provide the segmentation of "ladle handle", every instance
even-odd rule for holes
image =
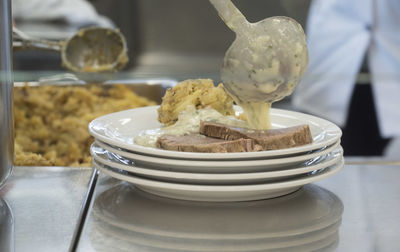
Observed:
[[[229,28],[236,33],[240,33],[244,31],[250,26],[250,24],[245,17],[240,11],[231,1],[232,0],[210,0],[210,1],[217,11],[218,11],[219,15]]]
[[[13,48],[16,49],[37,49],[41,50],[60,51],[61,49],[61,43],[63,42],[56,41],[52,41],[41,39],[33,38],[14,27],[13,28]]]

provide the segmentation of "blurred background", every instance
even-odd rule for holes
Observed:
[[[122,0],[93,0],[89,1],[100,16],[87,18],[77,17],[73,20],[77,8],[72,4],[66,4],[63,12],[58,13],[62,17],[55,18],[53,13],[46,18],[42,15],[33,17],[28,15],[21,9],[25,8],[27,12],[31,13],[32,8],[26,8],[27,1],[13,0],[14,16],[17,27],[30,35],[43,38],[56,39],[65,39],[72,35],[80,28],[94,25],[113,26],[118,27],[127,39],[130,59],[129,64],[120,75],[139,77],[170,77],[178,80],[187,78],[208,77],[215,79],[219,79],[219,71],[224,54],[234,39],[234,33],[230,31],[218,16],[215,10],[207,0]],[[306,22],[309,0],[239,0],[234,1],[250,21],[257,21],[270,16],[282,15],[293,17],[304,26]],[[31,51],[20,51],[15,53],[14,69],[17,73],[17,79],[35,78],[39,71],[63,71],[60,65],[60,56],[55,53]],[[19,71],[32,71],[32,77],[26,76],[27,72],[18,74]],[[81,7],[83,13],[91,13],[91,10],[85,10]],[[37,5],[43,5],[46,1],[38,1]],[[31,0],[33,8],[39,8],[33,4],[34,0]],[[69,15],[71,19],[65,17]]]

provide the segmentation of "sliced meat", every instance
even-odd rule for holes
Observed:
[[[246,152],[255,151],[254,146],[254,141],[250,139],[244,139],[226,140],[215,138],[208,137],[198,134],[191,134],[187,135],[180,136],[174,135],[164,135],[158,138],[157,143],[157,147],[168,150],[187,152],[199,152],[216,153],[239,152]]]
[[[218,123],[210,122],[201,122],[200,129],[200,134],[211,137],[227,140],[246,139],[250,139],[254,140],[256,145],[260,145],[263,150],[271,150],[288,148],[312,143],[312,136],[308,125],[302,125],[291,127],[278,129],[264,130],[255,130],[244,128],[234,127]]]

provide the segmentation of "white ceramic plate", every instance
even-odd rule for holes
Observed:
[[[276,181],[285,179],[318,170],[323,169],[341,161],[343,153],[342,147],[338,147],[331,152],[311,162],[307,162],[295,167],[286,170],[246,173],[225,173],[219,174],[179,172],[157,170],[145,167],[138,167],[130,160],[110,152],[94,144],[90,149],[92,157],[98,164],[102,164],[109,168],[114,168],[123,170],[145,178],[154,179],[161,181],[178,183],[197,184],[251,184]]]
[[[314,182],[333,175],[342,169],[344,165],[344,159],[342,161],[330,167],[318,172],[285,181],[273,183],[246,185],[203,185],[183,184],[163,182],[139,177],[128,174],[117,169],[107,168],[93,161],[94,166],[102,172],[110,176],[133,184],[142,190],[150,193],[165,197],[178,199],[198,201],[217,201],[222,202],[258,200],[277,197],[291,193],[297,190],[303,185]]]
[[[184,152],[171,151],[148,147],[135,144],[134,138],[143,130],[158,128],[164,126],[157,121],[158,116],[157,111],[158,106],[152,106],[122,111],[106,115],[93,120],[89,125],[89,131],[92,136],[101,141],[119,148],[142,154],[162,157],[166,158],[185,159],[203,159],[207,160],[214,159],[230,160],[245,159],[264,158],[263,159],[287,155],[293,155],[321,148],[331,145],[339,140],[342,133],[339,127],[329,121],[313,116],[302,113],[278,109],[271,109],[271,120],[273,128],[278,128],[294,126],[302,124],[309,124],[313,139],[313,143],[307,145],[286,149],[256,152],[230,153],[206,153]],[[241,109],[237,106],[237,110]]]
[[[340,146],[340,142],[336,142],[331,146],[315,151],[303,155],[261,160],[256,159],[246,160],[227,161],[219,160],[200,160],[167,159],[165,158],[148,156],[120,150],[98,141],[96,141],[95,144],[115,154],[117,154],[124,158],[129,159],[137,166],[155,169],[182,172],[205,173],[236,173],[255,172],[288,169],[300,166],[307,162],[311,162],[331,152]]]

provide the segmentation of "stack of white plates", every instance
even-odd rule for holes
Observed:
[[[344,167],[343,150],[340,145],[341,129],[334,124],[321,118],[297,112],[275,109],[271,109],[271,116],[272,126],[278,128],[305,124],[309,124],[314,143],[303,146],[279,150],[239,153],[199,153],[171,151],[142,146],[135,143],[134,139],[141,131],[163,127],[157,120],[157,106],[123,111],[106,115],[93,120],[89,125],[89,130],[95,141],[91,148],[94,166],[102,172],[116,178],[132,183],[141,190],[162,196],[180,199],[200,201],[242,201],[271,198],[288,194],[297,190],[302,186],[333,175]]]

